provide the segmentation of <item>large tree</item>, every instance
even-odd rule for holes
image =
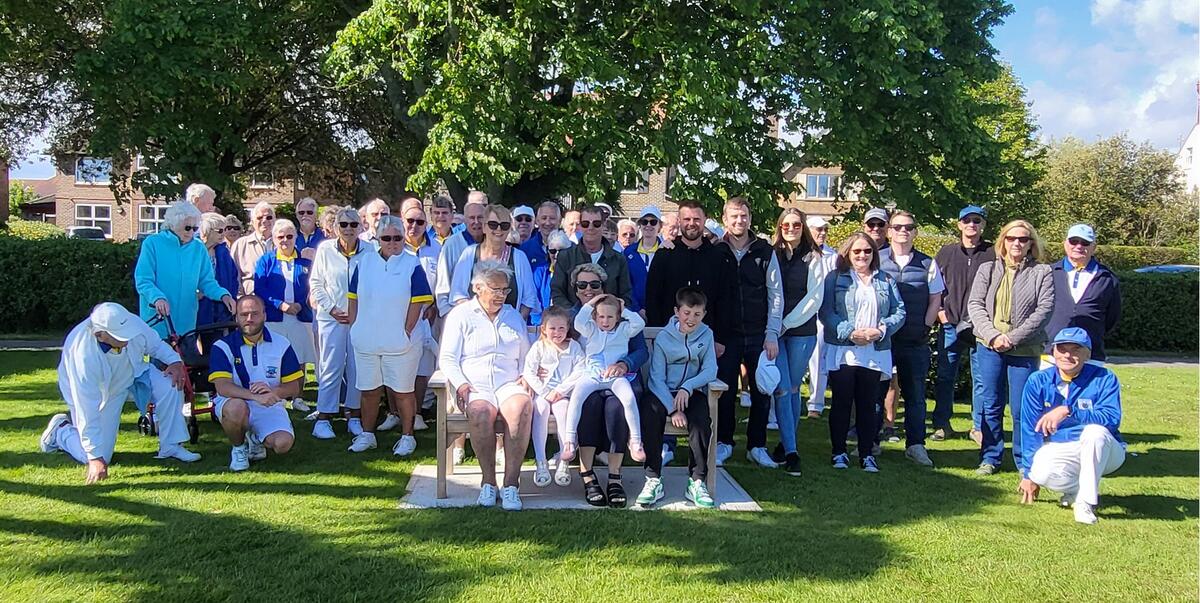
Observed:
[[[329,63],[346,90],[386,98],[390,118],[378,122],[410,133],[422,152],[411,186],[427,190],[441,179],[457,198],[470,186],[512,202],[558,193],[610,198],[622,182],[640,170],[680,167],[672,192],[714,205],[722,194],[746,194],[760,213],[771,211],[777,198],[792,189],[780,173],[801,152],[810,163],[842,163],[850,179],[869,183],[895,201],[929,215],[948,215],[964,201],[996,188],[1003,179],[1002,145],[978,125],[990,109],[969,91],[1000,73],[988,35],[1010,9],[1002,0],[714,1],[617,0],[537,3],[376,0],[341,32]],[[770,136],[779,116],[806,135],[795,145]]]

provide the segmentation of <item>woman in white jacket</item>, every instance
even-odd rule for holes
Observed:
[[[353,349],[350,343],[350,321],[348,311],[348,292],[350,276],[364,253],[374,248],[359,238],[361,220],[357,210],[352,207],[338,209],[335,219],[337,238],[324,241],[317,248],[309,279],[310,295],[315,313],[318,348],[317,378],[318,384],[317,403],[318,417],[312,433],[317,439],[330,439],[334,437],[331,421],[337,414],[344,394],[344,404],[349,412],[348,431],[353,437],[362,432],[360,413],[361,394],[356,386],[356,369]]]
[[[520,249],[506,242],[513,225],[511,215],[507,208],[497,205],[488,205],[484,214],[484,236],[480,243],[468,246],[459,257],[453,273],[449,303],[456,305],[472,298],[473,267],[483,261],[495,261],[507,266],[512,274],[509,281],[509,290],[504,302],[519,311],[526,323],[531,312],[540,311],[541,307],[528,258]]]
[[[817,343],[817,315],[823,300],[823,284],[827,265],[821,252],[806,225],[807,219],[803,211],[789,207],[781,213],[775,229],[774,246],[780,269],[784,301],[783,327],[776,364],[780,369],[781,378],[775,401],[775,412],[780,434],[780,443],[773,456],[775,461],[781,463],[789,475],[800,476],[800,461],[797,450],[797,429],[801,408],[800,385],[809,367],[809,360]]]

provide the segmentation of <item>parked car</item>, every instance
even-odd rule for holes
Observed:
[[[102,229],[95,227],[87,227],[73,226],[66,229],[67,238],[74,238],[92,240],[104,241],[108,240]]]
[[[1167,265],[1147,266],[1135,269],[1135,272],[1142,273],[1184,273],[1200,271],[1200,265],[1190,265],[1175,264],[1171,265]]]

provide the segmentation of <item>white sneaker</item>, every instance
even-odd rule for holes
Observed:
[[[173,458],[186,463],[191,463],[201,460],[201,455],[197,453],[189,451],[181,445],[170,445],[164,448],[161,448],[155,458],[164,459]]]
[[[668,446],[664,444],[663,448],[662,457],[662,466],[665,467],[669,465],[673,461],[674,457],[674,453]]]
[[[1077,492],[1063,492],[1060,501],[1060,505],[1065,508],[1071,507],[1076,501]]]
[[[572,479],[569,462],[565,462],[560,460],[557,464],[554,479],[555,483],[560,486],[570,486]]]
[[[507,511],[518,511],[522,510],[522,503],[519,494],[519,490],[517,486],[507,486],[501,489],[501,504],[503,509]]]
[[[460,447],[455,447],[452,452],[453,464],[458,465],[462,464],[465,460],[465,449]]]
[[[238,472],[249,469],[250,464],[248,452],[246,444],[242,444],[244,445],[231,447],[231,459],[229,467],[231,471]]]
[[[314,438],[324,440],[333,439],[335,434],[330,421],[328,420],[318,420],[314,425],[313,431],[312,433]]]
[[[319,410],[315,410],[305,416],[304,421],[316,421],[320,420],[320,414],[321,414]]]
[[[546,463],[543,462],[538,464],[537,462],[533,479],[534,485],[538,487],[546,487],[552,482],[552,478]]]
[[[377,442],[375,434],[370,432],[362,432],[353,439],[351,444],[348,449],[351,452],[355,452],[357,453],[376,448],[377,446]]]
[[[1073,505],[1075,521],[1083,524],[1094,525],[1098,523],[1098,519],[1095,514],[1092,505],[1081,501],[1075,501]]]
[[[250,461],[254,462],[263,460],[267,458],[267,452],[261,441],[254,435],[252,431],[248,431],[246,435],[246,443],[248,450],[248,454]]]
[[[778,423],[774,421],[772,421],[767,423],[767,429],[771,431],[778,431]]]
[[[348,432],[353,436],[357,436],[363,432],[361,418],[355,417],[350,417],[347,422]]]
[[[752,404],[751,396],[749,392],[744,391],[739,393],[739,403],[742,408],[751,408]]]
[[[428,427],[422,416],[419,414],[417,414],[414,419],[414,431],[428,430]]]
[[[770,468],[777,468],[778,464],[771,459],[770,455],[764,447],[756,447],[747,452],[747,459],[763,467]]]
[[[480,506],[485,507],[494,507],[497,499],[497,490],[495,486],[490,484],[482,484],[477,501]]]
[[[376,430],[379,431],[389,431],[396,428],[400,425],[400,418],[396,415],[389,413],[383,422],[379,424]]]
[[[302,398],[298,397],[292,399],[291,404],[291,409],[298,412],[302,412],[306,413],[311,411],[311,408]]]
[[[68,415],[64,413],[57,413],[50,420],[40,439],[40,450],[44,453],[51,453],[60,449],[56,442],[58,429],[70,423]]]
[[[402,435],[398,442],[393,446],[393,455],[401,457],[406,457],[412,454],[418,446],[414,436],[408,435]]]
[[[933,467],[934,465],[932,461],[929,457],[925,445],[916,444],[906,448],[905,456],[917,464],[928,467]]]
[[[723,466],[724,462],[732,456],[733,446],[729,444],[718,442],[716,453],[716,466]]]

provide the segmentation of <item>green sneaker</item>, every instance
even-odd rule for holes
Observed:
[[[699,480],[694,480],[689,477],[686,497],[698,507],[710,509],[715,507],[715,503],[704,482]]]
[[[641,492],[636,499],[636,504],[644,506],[650,506],[664,498],[664,490],[660,478],[647,478]]]

